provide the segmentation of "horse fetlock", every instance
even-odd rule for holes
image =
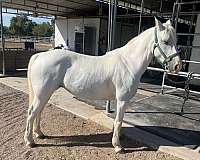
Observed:
[[[35,146],[35,143],[32,137],[33,136],[28,136],[27,133],[25,133],[24,138],[24,139],[26,146],[33,147]]]
[[[124,152],[124,148],[119,145],[120,146],[115,146],[114,149],[116,153],[123,153]]]
[[[119,153],[123,151],[123,149],[121,145],[120,144],[119,139],[118,141],[116,137],[115,137],[113,138],[112,139],[112,144],[116,153]]]
[[[36,138],[43,139],[45,138],[45,135],[41,132],[43,131],[38,130],[40,131],[34,131],[34,134]]]
[[[112,138],[112,143],[113,147],[120,146],[121,146],[119,140],[115,137]]]
[[[35,144],[34,140],[29,138],[29,139],[25,137],[24,136],[24,140],[26,145],[27,146],[31,148],[35,147],[36,144]]]

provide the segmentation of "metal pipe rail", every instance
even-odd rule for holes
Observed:
[[[166,88],[174,89],[182,91],[185,91],[185,89],[177,87],[167,85],[163,85],[163,87],[168,87]],[[200,94],[200,92],[196,91],[190,90],[190,92],[196,94]]]
[[[185,48],[200,48],[200,46],[196,46],[184,45],[178,45],[178,47]]]
[[[195,4],[200,4],[200,1],[194,1],[190,2],[176,2],[176,4],[185,5],[187,5],[192,4],[190,5]]]
[[[189,63],[200,64],[200,62],[196,61],[186,60],[182,60],[183,63]]]
[[[184,36],[200,36],[200,33],[177,33],[177,35]]]
[[[187,77],[188,72],[182,72],[174,73],[170,73],[169,70],[165,70],[161,68],[149,67],[146,68],[149,70],[161,72],[165,73],[164,72],[170,75],[179,76],[183,77]],[[193,74],[193,78],[196,79],[200,80],[200,74]]]

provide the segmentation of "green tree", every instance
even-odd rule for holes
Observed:
[[[3,27],[3,32],[5,36],[9,36],[11,34],[9,28],[10,27],[4,26]]]
[[[47,23],[43,22],[42,24],[38,24],[33,27],[33,33],[32,31],[33,35],[38,36],[43,36],[47,37],[52,36],[52,35],[54,31],[54,29],[52,25],[48,22]]]
[[[11,34],[21,36],[27,36],[32,34],[32,30],[33,28],[36,24],[31,21],[33,20],[29,20],[27,16],[23,15],[21,16],[17,16],[12,18],[10,24],[9,31],[10,29]]]

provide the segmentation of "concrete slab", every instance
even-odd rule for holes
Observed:
[[[132,124],[140,126],[139,128],[150,132],[165,138],[174,142],[180,145],[184,145],[185,146],[193,149],[197,148],[200,144],[200,121],[195,121],[195,119],[198,119],[200,115],[200,111],[199,102],[191,100],[187,101],[185,105],[185,112],[188,113],[182,116],[173,113],[176,112],[180,112],[181,106],[183,101],[182,98],[166,95],[158,95],[148,99],[138,102],[131,103],[125,116],[125,121],[126,121]]]

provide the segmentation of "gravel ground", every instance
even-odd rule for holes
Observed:
[[[42,121],[41,123],[42,129],[47,136],[46,139],[40,140],[36,139],[37,146],[31,149],[25,146],[23,139],[28,101],[28,96],[21,92],[15,90],[4,85],[0,84],[0,160],[91,160],[130,160],[177,160],[179,159],[161,152],[152,150],[137,142],[131,140],[126,137],[122,138],[122,143],[127,149],[126,154],[116,154],[113,149],[111,143],[111,138],[112,134],[111,131],[93,122],[82,119],[74,115],[49,104],[45,108],[42,115]]]

